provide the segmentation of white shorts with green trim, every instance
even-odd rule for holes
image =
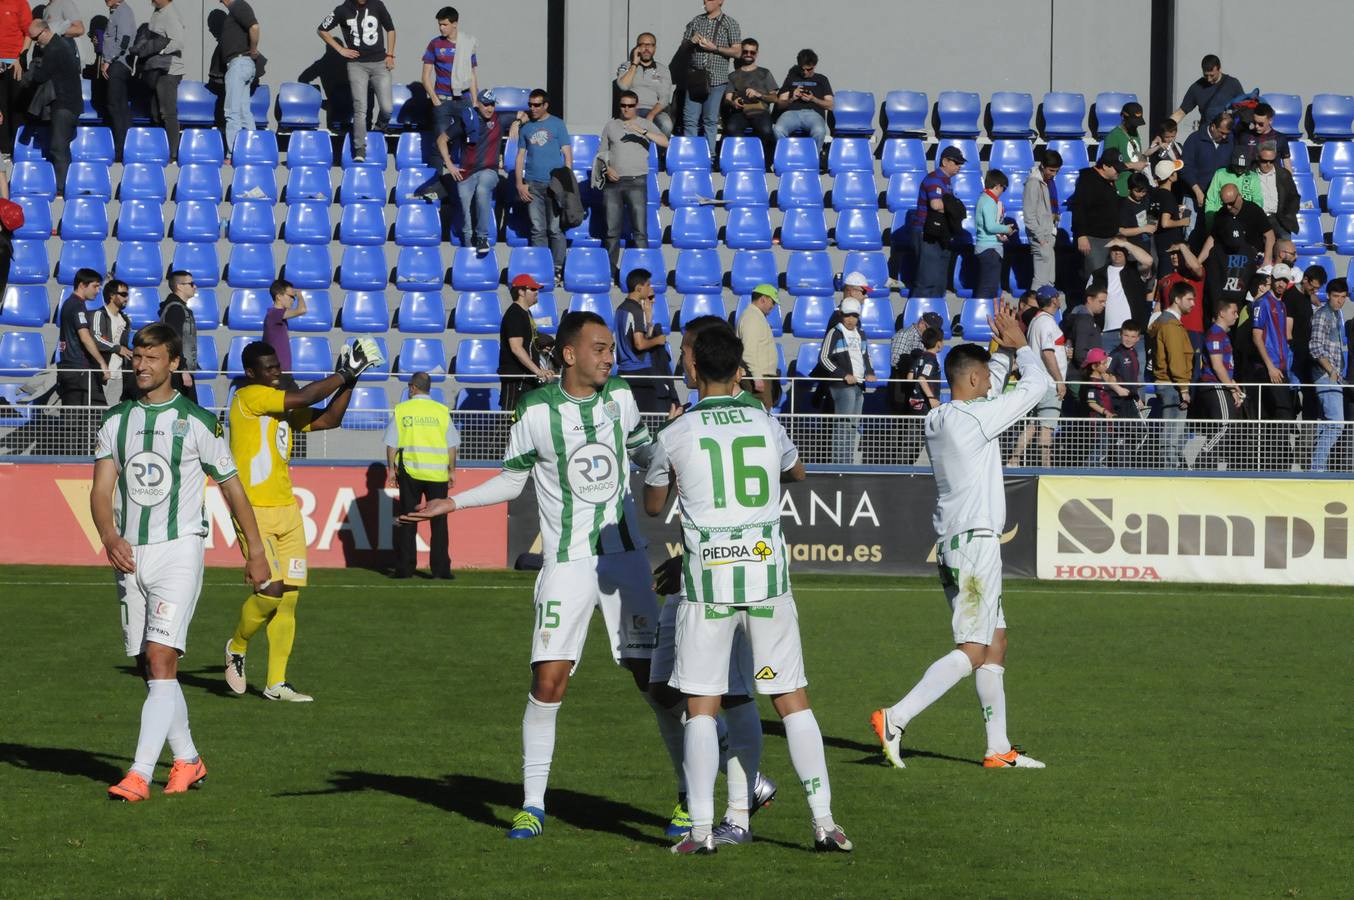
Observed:
[[[186,648],[186,637],[201,589],[204,569],[204,539],[196,534],[164,542],[132,547],[136,570],[131,574],[117,573],[117,593],[120,604],[126,654],[133,658],[144,652],[146,643],[151,642],[175,648],[181,656]]]
[[[546,561],[535,583],[531,662],[570,660],[576,665],[581,658],[594,608],[601,609],[614,660],[651,658],[657,641],[658,607],[652,587],[653,576],[645,553],[639,550],[565,562]]]
[[[779,695],[807,686],[796,608],[792,595],[787,594],[753,606],[735,606],[682,602],[676,612],[676,652],[670,686],[692,696],[721,696],[740,689],[747,691],[747,677],[734,671],[736,643],[741,635],[748,645],[752,685],[759,694]]]
[[[941,582],[952,611],[952,624],[955,643],[991,644],[996,630],[1006,628],[1002,603],[1002,565],[999,536],[987,529],[975,529],[942,539],[936,546]]]
[[[674,595],[667,598],[660,612],[658,640],[650,668],[650,683],[668,683],[673,673],[676,653],[676,622],[678,610],[686,603],[682,595]],[[735,633],[729,659],[728,694],[751,697],[755,689],[753,677],[756,670],[753,666],[751,648],[745,632],[740,629]]]

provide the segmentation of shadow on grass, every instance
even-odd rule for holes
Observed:
[[[117,783],[124,774],[120,764],[124,761],[120,757],[71,748],[36,747],[16,744],[0,743],[0,763],[27,770],[82,777],[105,784]],[[115,765],[109,760],[116,760],[119,764]]]
[[[493,828],[507,829],[511,823],[496,812],[494,806],[515,810],[521,805],[522,785],[475,776],[454,774],[440,779],[357,771],[337,771],[330,778],[331,787],[316,791],[283,793],[277,796],[295,797],[378,791],[425,803]],[[666,846],[669,842],[652,834],[665,828],[667,820],[631,805],[563,788],[550,788],[549,817],[576,828],[611,833],[630,841]]]
[[[881,749],[876,742],[864,742],[824,734],[823,739],[825,747],[859,752],[867,754],[864,758],[851,760],[851,764],[864,765],[881,765],[885,764]],[[981,761],[968,758],[962,758],[904,746],[904,758],[913,758],[932,759],[969,765],[981,766]],[[782,721],[762,719],[762,728],[765,735],[785,738],[785,730]]]
[[[215,695],[234,699],[237,696],[225,682],[222,668],[205,667],[192,671],[178,670],[177,679],[184,688],[195,688]],[[117,666],[118,671],[142,679],[140,669],[135,665],[124,664]]]

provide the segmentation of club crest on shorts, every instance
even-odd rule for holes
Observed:
[[[552,632],[549,630],[541,630],[540,637],[541,644],[543,648],[548,648]]]

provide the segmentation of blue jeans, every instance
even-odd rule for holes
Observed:
[[[1156,392],[1161,404],[1161,411],[1163,422],[1161,440],[1164,467],[1176,469],[1185,469],[1185,461],[1183,455],[1186,411],[1181,405],[1181,394],[1174,385],[1157,383]]]
[[[492,204],[492,195],[499,183],[499,176],[495,169],[482,169],[472,173],[456,184],[457,191],[463,218],[463,240],[468,244],[474,239],[483,238],[487,240],[490,228],[494,225],[494,214]],[[472,223],[472,206],[474,214]]]
[[[683,116],[683,135],[696,136],[698,132],[698,126],[702,127],[708,143],[712,160],[716,159],[716,145],[718,130],[718,122],[723,94],[728,85],[711,86],[709,95],[703,103],[689,99],[684,99]]]
[[[976,285],[973,291],[973,298],[995,298],[999,296],[1000,291],[1002,264],[1002,254],[996,249],[988,248],[976,254],[977,270],[977,276]]]
[[[560,218],[550,198],[548,182],[526,182],[531,199],[528,209],[530,225],[529,246],[546,246],[550,248],[554,264],[557,270],[564,265],[566,253],[566,240],[560,226]]]
[[[640,248],[649,248],[647,212],[647,176],[628,176],[617,182],[608,182],[603,191],[603,204],[606,222],[606,236],[603,242],[613,268],[617,267],[620,253],[619,244],[623,229],[625,210],[629,210],[632,228],[630,246]]]
[[[829,387],[829,392],[833,401],[835,417],[833,424],[832,459],[833,464],[848,465],[854,464],[859,437],[860,420],[859,416],[863,408],[864,391],[861,385],[849,385],[840,382]]]
[[[1344,427],[1344,410],[1343,387],[1328,375],[1323,374],[1315,379],[1317,397],[1322,409],[1322,420],[1317,429],[1317,435],[1311,463],[1311,472],[1323,472],[1327,470],[1329,454],[1339,439]]]
[[[433,129],[430,146],[434,145],[438,136],[445,133],[449,139],[449,146],[454,147],[460,137],[464,135],[464,128],[462,114],[470,105],[468,99],[439,95],[440,103],[432,108],[433,122]]]
[[[910,292],[910,297],[945,297],[948,292],[950,253],[947,245],[922,239],[922,228],[913,228],[911,237],[916,269]]]
[[[375,129],[383,133],[388,126],[393,111],[392,81],[391,71],[386,68],[385,62],[367,63],[349,60],[346,69],[353,100],[353,119],[352,142],[354,149],[361,148],[365,154],[367,134],[368,96],[369,89],[374,94],[378,110]]]
[[[226,69],[224,80],[225,89],[224,106],[226,149],[227,156],[231,156],[236,136],[240,130],[253,130],[255,126],[250,103],[251,99],[251,86],[256,74],[256,66],[253,58],[245,54],[232,59]]]
[[[784,111],[774,125],[773,130],[778,139],[798,135],[807,135],[813,139],[820,155],[828,133],[825,117],[813,110],[801,109]]]

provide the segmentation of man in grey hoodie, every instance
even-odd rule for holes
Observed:
[[[1056,150],[1045,150],[1041,160],[1031,171],[1026,181],[1023,196],[1023,214],[1033,261],[1032,290],[1054,285],[1055,275],[1055,246],[1059,217],[1055,178],[1062,164],[1062,158]]]

